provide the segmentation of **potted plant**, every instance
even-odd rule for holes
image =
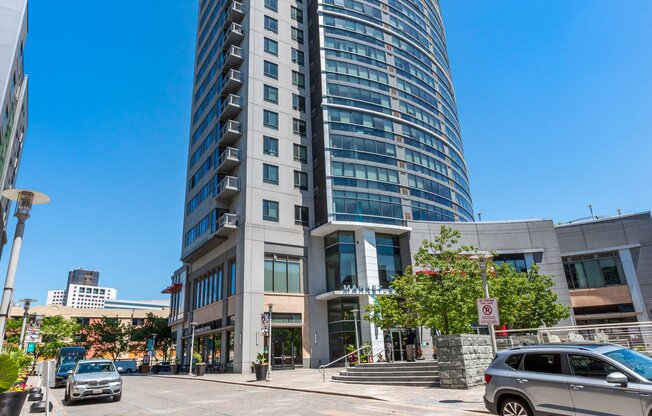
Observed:
[[[254,364],[254,370],[256,377],[256,381],[262,381],[267,379],[268,367],[268,358],[266,354],[262,353],[258,353],[256,360],[253,364]]]
[[[22,352],[14,352],[12,353],[5,353],[0,355],[0,415],[7,416],[19,416],[28,394],[27,387],[24,382],[19,382],[20,377],[22,376],[26,369],[23,362]],[[27,368],[30,366],[28,362]]]
[[[196,352],[194,353],[193,354],[193,358],[195,365],[195,372],[196,376],[204,376],[206,367],[206,365],[203,361],[202,355]]]
[[[171,370],[171,373],[174,375],[178,375],[180,371],[179,359],[177,357],[170,366]]]

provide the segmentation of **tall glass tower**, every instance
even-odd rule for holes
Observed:
[[[266,345],[271,347],[276,367],[316,366],[340,355],[354,338],[351,310],[363,310],[372,297],[365,293],[348,294],[351,287],[388,289],[393,276],[409,264],[410,252],[424,236],[418,229],[432,221],[472,221],[473,214],[439,7],[437,0],[199,0],[199,7],[181,261],[184,266],[176,271],[166,292],[172,294],[173,317],[169,320],[177,339],[178,358],[188,363],[191,343],[207,362],[229,371],[245,371]],[[361,340],[371,342],[371,327],[361,325]],[[275,328],[271,337],[260,327],[266,319]],[[192,323],[196,323],[196,342],[192,344]],[[272,316],[260,316],[272,306]]]
[[[310,16],[317,24],[311,25],[311,63],[312,143],[315,156],[315,204],[317,224],[333,221],[352,221],[400,225],[410,221],[473,221],[473,211],[442,21],[438,0],[322,0],[312,2]]]

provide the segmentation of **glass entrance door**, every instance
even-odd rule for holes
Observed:
[[[302,358],[301,328],[272,328],[272,365],[273,370],[295,369],[297,366],[301,367],[303,363]]]
[[[404,361],[406,357],[405,345],[403,341],[403,336],[401,330],[391,330],[391,333],[394,351],[394,361]]]

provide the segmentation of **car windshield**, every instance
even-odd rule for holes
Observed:
[[[644,378],[652,382],[652,358],[638,352],[624,348],[605,353],[604,355],[620,363]]]
[[[77,369],[77,374],[83,374],[101,372],[115,372],[115,369],[112,363],[108,362],[103,362],[99,363],[80,363]]]
[[[58,372],[66,372],[75,368],[75,364],[65,364],[60,366],[59,367]]]

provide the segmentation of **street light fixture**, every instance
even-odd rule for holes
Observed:
[[[20,254],[25,226],[25,222],[30,216],[31,208],[33,204],[45,204],[51,201],[47,195],[35,191],[15,189],[9,189],[1,192],[1,196],[18,203],[16,205],[15,215],[18,220],[14,235],[14,239],[11,251],[0,309],[0,351],[2,348],[2,342],[4,339],[6,323],[10,312],[11,302],[13,295],[16,271]]]
[[[357,363],[360,364],[360,350],[359,352],[360,347],[359,342],[359,338],[357,320],[359,309],[352,309],[351,311],[354,315],[354,327],[355,331],[356,349]]]
[[[26,323],[29,316],[28,312],[30,308],[32,302],[36,302],[38,300],[29,298],[21,299],[20,298],[19,302],[23,303],[24,312],[22,325],[19,344],[19,348],[21,351],[24,350],[24,344],[26,328]]]
[[[196,325],[199,325],[195,322],[191,322],[190,324],[192,331],[191,339],[190,354],[189,353],[190,358],[190,362],[189,371],[188,375],[191,376],[193,375],[192,370],[193,372],[193,361],[194,347],[195,329]]]
[[[493,255],[485,253],[479,253],[479,254],[470,256],[471,259],[478,261],[480,266],[485,299],[490,299],[488,283],[486,275],[486,270],[487,262],[493,260]],[[494,325],[488,325],[489,333],[491,341],[492,352],[494,357],[496,356],[497,352],[497,346]]]

